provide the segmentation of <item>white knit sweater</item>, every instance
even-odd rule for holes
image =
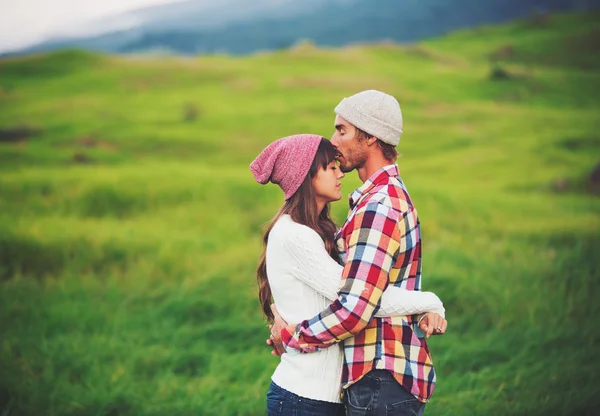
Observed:
[[[324,243],[318,234],[310,228],[294,222],[289,215],[282,215],[270,232],[266,251],[267,273],[275,304],[283,319],[289,323],[297,323],[315,316],[321,312],[336,298],[341,282],[341,275],[343,267],[334,261],[325,250]],[[331,402],[340,402],[341,376],[343,361],[343,353],[340,344],[309,354],[283,354],[280,362],[271,379],[279,386],[302,397]],[[443,316],[445,311],[439,298],[431,292],[410,291],[391,286],[382,294],[381,307],[376,316],[410,315],[425,312],[436,312]]]

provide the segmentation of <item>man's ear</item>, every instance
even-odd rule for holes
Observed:
[[[378,139],[374,136],[369,136],[366,140],[366,142],[368,146],[373,146],[371,145],[376,144]]]

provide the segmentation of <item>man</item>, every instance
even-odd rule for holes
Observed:
[[[282,341],[287,353],[312,352],[343,341],[345,358],[342,384],[345,391],[344,398],[349,415],[421,414],[435,387],[435,373],[425,338],[432,334],[445,332],[447,322],[437,314],[428,314],[423,317],[420,330],[418,316],[374,318],[383,292],[389,283],[410,290],[421,290],[421,233],[417,213],[398,173],[396,147],[402,133],[402,116],[399,104],[393,96],[374,90],[367,90],[342,100],[335,109],[335,132],[330,142],[338,149],[340,167],[345,173],[356,169],[363,185],[350,195],[350,212],[346,221],[336,236],[340,250],[346,258],[338,299],[314,318],[289,326],[277,315],[272,331],[275,345]]]

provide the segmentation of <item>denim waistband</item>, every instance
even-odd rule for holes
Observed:
[[[316,405],[324,405],[339,406],[343,406],[343,404],[339,403],[324,401],[302,397],[283,388],[279,386],[271,380],[270,390],[284,398],[292,402],[302,401],[303,402],[312,403]]]
[[[366,374],[363,378],[369,378],[377,381],[381,383],[397,383],[397,382],[390,370],[380,369],[373,369]]]
[[[299,396],[291,392],[290,392],[274,383],[275,382],[271,381],[270,389],[285,398],[289,400],[295,400],[299,399]]]

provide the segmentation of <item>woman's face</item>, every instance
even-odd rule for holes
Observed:
[[[321,208],[326,204],[332,201],[336,201],[342,199],[341,184],[340,180],[345,176],[339,167],[337,161],[333,161],[327,165],[325,169],[319,169],[312,181],[312,185],[316,195],[317,203]]]

